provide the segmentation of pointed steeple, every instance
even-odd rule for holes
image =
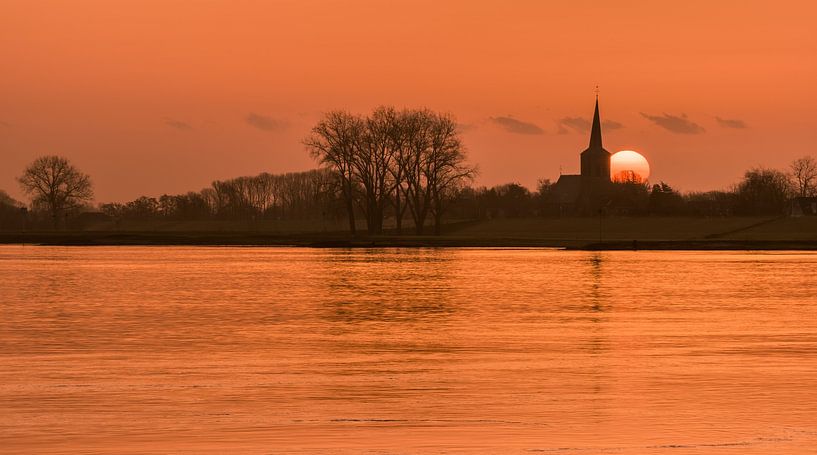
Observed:
[[[610,178],[610,153],[603,148],[602,143],[601,127],[598,98],[598,86],[596,89],[596,99],[594,116],[592,124],[590,141],[588,149],[581,153],[581,174],[583,181],[590,181],[609,182]]]
[[[598,148],[601,149],[602,147],[602,141],[600,121],[598,99],[598,94],[596,94],[596,99],[594,116],[593,118],[591,134],[589,146],[590,149]]]

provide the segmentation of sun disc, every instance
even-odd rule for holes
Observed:
[[[642,183],[646,181],[650,175],[650,167],[648,162],[644,156],[637,152],[629,150],[624,150],[616,153],[611,156],[611,175],[613,180],[619,182],[633,182]]]

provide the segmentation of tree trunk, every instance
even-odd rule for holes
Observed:
[[[367,233],[370,235],[377,235],[376,222],[376,209],[374,203],[369,196],[367,199],[366,206]]]
[[[434,232],[437,236],[441,235],[442,213],[439,211],[435,211],[434,216],[435,221]]]
[[[345,186],[346,188],[345,194],[347,209],[347,213],[350,230],[352,236],[356,236],[356,225],[355,220],[353,199],[352,196],[351,181],[347,181]]]
[[[425,216],[421,215],[419,211],[417,217],[415,217],[415,226],[416,234],[419,235],[423,235],[424,231],[424,226]]]
[[[400,188],[398,187],[395,192],[395,215],[396,231],[397,235],[402,235],[402,218],[403,214],[401,210],[400,193]]]
[[[414,214],[415,230],[417,235],[422,235],[423,233],[424,221],[425,217],[423,212],[425,208],[419,207],[419,201],[415,202],[417,208]]]

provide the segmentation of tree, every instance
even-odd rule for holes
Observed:
[[[18,180],[24,192],[32,196],[32,205],[45,207],[51,215],[54,229],[58,227],[60,217],[68,211],[81,207],[85,203],[90,202],[93,197],[93,191],[90,177],[77,169],[65,158],[57,156],[44,156],[36,159],[24,172]]]
[[[778,215],[784,213],[790,196],[792,192],[791,182],[786,174],[778,170],[762,168],[755,168],[746,172],[743,180],[735,187],[736,201],[736,215]]]
[[[556,205],[554,202],[556,187],[555,183],[548,179],[539,179],[537,182],[537,190],[533,197],[534,197],[539,214],[543,216],[554,214]]]
[[[416,234],[422,234],[425,222],[429,209],[431,195],[425,177],[425,170],[427,158],[427,152],[430,147],[430,136],[429,132],[434,114],[426,109],[408,111],[401,117],[402,141],[401,152],[397,154],[398,165],[401,169],[403,181],[400,186],[404,193],[404,199],[415,226]]]
[[[451,116],[441,114],[432,115],[432,124],[430,129],[430,147],[424,170],[426,180],[431,196],[431,211],[434,218],[434,227],[436,236],[441,233],[442,217],[447,208],[447,204],[466,181],[472,180],[476,173],[476,169],[465,164],[466,158],[463,145],[459,137],[457,124]]]
[[[817,192],[817,160],[810,156],[806,156],[793,161],[790,166],[792,179],[798,196],[805,197],[814,196]]]
[[[453,198],[464,182],[472,178],[477,170],[466,165],[464,149],[458,134],[456,122],[449,115],[439,114],[425,109],[404,112],[400,118],[401,139],[399,151],[394,155],[404,180],[396,186],[404,192],[404,199],[412,216],[417,234],[423,233],[426,218],[430,213],[434,218],[435,232],[439,234],[443,215],[447,207],[447,203]]]
[[[364,121],[359,117],[343,111],[333,111],[326,114],[312,130],[311,135],[304,140],[304,144],[314,158],[334,171],[339,179],[343,197],[346,205],[350,231],[355,236],[356,230],[354,208],[354,193],[356,180],[355,167],[360,139],[364,126]]]
[[[25,210],[22,204],[17,201],[2,190],[0,190],[0,231],[7,229],[20,229],[25,227]]]
[[[669,185],[662,181],[658,184],[653,185],[649,196],[648,207],[649,213],[655,215],[678,215],[683,212],[684,204],[684,198]]]
[[[432,214],[438,232],[447,202],[455,195],[459,186],[474,175],[475,170],[464,164],[465,158],[456,123],[451,117],[426,110],[405,110],[398,112],[392,107],[379,107],[369,116],[365,118],[340,111],[331,112],[325,115],[304,142],[313,157],[334,171],[341,184],[350,222],[350,229],[354,235],[355,203],[365,215],[369,234],[381,234],[387,204],[393,205],[398,231],[402,226],[402,217],[407,207],[413,219],[417,233],[422,234],[426,218]]]
[[[498,208],[501,209],[505,217],[511,218],[529,216],[531,211],[532,199],[529,189],[517,183],[509,183],[494,187],[493,190],[497,199]]]
[[[394,108],[380,106],[369,117],[364,120],[364,128],[359,138],[354,156],[353,164],[356,175],[364,191],[364,199],[362,207],[366,215],[367,229],[370,234],[381,234],[385,207],[388,202],[396,203],[390,198],[397,187],[393,181],[394,171],[393,163],[400,141],[398,115]]]
[[[19,207],[20,203],[10,196],[4,191],[0,189],[0,206]]]
[[[650,187],[646,182],[635,179],[611,182],[607,190],[606,196],[607,200],[606,207],[604,207],[604,213],[611,213],[623,215],[641,215],[646,213],[649,205],[650,191]]]
[[[402,234],[402,223],[403,217],[408,207],[408,190],[406,181],[404,164],[407,160],[406,157],[409,150],[408,145],[411,121],[413,121],[414,111],[404,109],[393,117],[392,128],[389,129],[389,137],[393,151],[389,168],[390,175],[393,186],[393,193],[392,204],[394,209],[395,223],[397,234]]]
[[[683,196],[683,202],[687,214],[698,216],[731,216],[735,214],[735,209],[737,196],[735,192],[731,191],[710,191],[706,192],[693,192],[687,193]]]

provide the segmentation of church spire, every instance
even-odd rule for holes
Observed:
[[[598,91],[596,94],[596,99],[594,116],[593,120],[589,147],[590,149],[597,148],[602,149],[602,141],[600,121],[598,99]]]

